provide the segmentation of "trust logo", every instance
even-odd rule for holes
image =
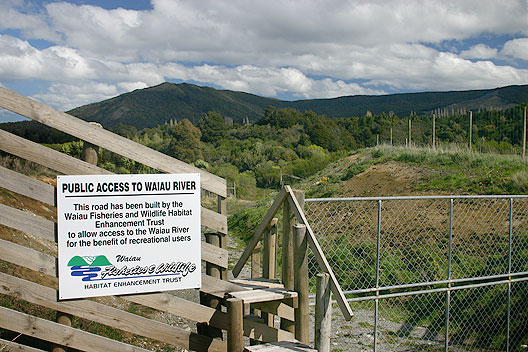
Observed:
[[[78,276],[82,277],[82,281],[92,281],[98,278],[101,267],[108,266],[112,265],[107,258],[103,255],[96,256],[75,256],[71,258],[67,265],[71,268],[71,276]]]

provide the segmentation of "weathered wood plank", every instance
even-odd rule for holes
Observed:
[[[252,278],[248,279],[234,279],[229,281],[241,286],[253,289],[266,288],[284,288],[284,286],[279,279],[257,278]]]
[[[226,313],[216,309],[193,302],[184,299],[167,293],[154,293],[150,294],[129,295],[121,297],[128,301],[143,305],[148,307],[169,313],[188,319],[201,323],[205,323],[221,329],[227,329],[227,317]]]
[[[304,214],[304,212],[301,208],[292,190],[289,186],[285,186],[286,193],[288,194],[288,200],[292,209],[294,212],[298,222],[305,225],[306,227],[308,238],[308,242],[313,253],[321,269],[330,275],[330,281],[333,295],[336,300],[345,319],[349,320],[353,317],[353,313],[339,284],[336,277],[321,248]]]
[[[206,242],[202,241],[201,244],[201,250],[202,260],[213,264],[223,268],[228,268],[228,251],[224,249],[210,244]]]
[[[29,160],[59,172],[66,174],[90,174],[94,175],[103,174],[112,174],[111,172],[62,153],[41,145],[17,136],[6,131],[0,130],[0,149],[24,159]]]
[[[251,306],[253,307],[267,313],[271,313],[276,315],[287,320],[294,321],[294,308],[287,304],[280,301],[270,301],[272,302],[255,303]]]
[[[241,291],[247,289],[241,286],[220,279],[205,275],[202,275],[202,286],[200,291],[214,296],[223,299],[226,293],[234,291]]]
[[[178,315],[200,322],[212,319],[209,323],[225,329],[225,325],[222,324],[222,314],[214,309],[203,306],[199,308],[187,301],[183,302],[174,296],[167,298],[166,294],[148,294],[144,295],[133,295],[124,298],[156,309],[166,310],[172,313]],[[43,254],[37,251],[2,240],[0,240],[0,246],[9,250],[0,251],[0,259],[5,260],[11,263],[53,276],[56,276],[56,259],[51,256]],[[202,275],[202,286],[201,291],[223,299],[227,292],[234,291],[251,290],[244,287],[205,275]],[[258,327],[265,330],[268,327],[261,323],[262,326],[254,325],[254,328]],[[188,308],[192,306],[191,312],[197,316],[189,316]],[[178,304],[187,304],[183,305],[178,306]],[[272,335],[277,332],[271,332]],[[268,332],[265,336],[269,336]]]
[[[41,237],[50,241],[56,241],[55,234],[55,223],[36,215],[1,204],[0,205],[0,224],[22,231],[26,233]]]
[[[175,327],[92,301],[88,300],[80,300],[60,302],[56,300],[57,295],[56,290],[5,274],[0,272],[0,293],[12,296],[22,300],[90,320],[118,329],[157,340],[169,344],[199,351],[225,351],[225,343]]]
[[[226,198],[227,194],[226,182],[224,179],[176,159],[103,129],[65,113],[56,110],[41,103],[14,92],[4,87],[0,87],[0,106],[6,109],[44,124],[89,142],[158,170],[168,173],[200,173],[202,188]]]
[[[226,235],[228,231],[227,216],[213,211],[204,207],[201,207],[201,225],[209,228],[216,232],[222,233],[222,234]]]
[[[286,198],[286,192],[282,188],[277,197],[270,208],[269,208],[260,225],[256,230],[254,234],[232,271],[234,277],[238,277],[243,267],[249,258],[253,250],[257,244],[261,239],[268,225],[271,221]]]
[[[245,305],[246,304],[259,303],[272,301],[276,301],[286,299],[292,299],[296,301],[298,296],[296,291],[289,291],[282,289],[258,289],[256,290],[248,290],[232,292],[229,292],[228,295],[230,297],[243,299]]]
[[[0,293],[12,296],[25,301],[52,309],[57,310],[119,329],[185,348],[190,348],[190,340],[194,341],[194,350],[206,350],[213,342],[210,338],[193,334],[184,330],[159,322],[154,321],[111,307],[90,300],[81,300],[60,302],[56,302],[56,290],[25,280],[0,273]],[[123,296],[123,299],[198,322],[203,322],[222,329],[227,329],[227,313],[165,293],[156,293],[154,294],[147,294]],[[264,324],[245,319],[244,324],[244,335],[262,341],[273,341],[278,338],[283,340],[294,337],[290,333],[269,327]],[[224,348],[219,344],[220,349]],[[213,351],[217,348],[213,346]]]
[[[297,341],[278,341],[280,342],[269,343],[261,345],[249,346],[244,348],[243,352],[317,352],[317,350],[313,349],[309,346],[303,344]]]
[[[0,327],[21,333],[65,346],[82,350],[99,351],[132,352],[147,352],[147,350],[86,332],[69,327],[27,314],[21,313],[4,307],[0,307]]]
[[[31,198],[53,206],[55,206],[55,189],[53,186],[16,172],[0,166],[0,186],[14,192]]]
[[[17,265],[25,267],[31,270],[55,277],[56,275],[56,267],[55,263],[56,259],[54,257],[5,240],[0,239],[0,246],[2,249],[0,252],[0,259]]]
[[[17,351],[22,352],[46,352],[43,350],[24,345],[14,342],[2,339],[0,339],[0,351],[13,352]]]

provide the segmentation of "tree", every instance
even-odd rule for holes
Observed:
[[[167,148],[166,153],[188,163],[191,163],[203,158],[202,151],[202,147],[200,141],[201,134],[200,130],[196,127],[187,119],[184,119],[178,123],[168,131],[171,138]]]
[[[204,142],[217,144],[220,140],[226,136],[227,129],[223,117],[219,113],[215,112],[208,112],[204,118],[199,122],[199,127],[202,133],[202,138],[200,139]]]

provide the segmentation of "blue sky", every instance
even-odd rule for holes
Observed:
[[[517,84],[528,84],[528,0],[491,1],[485,0],[444,1],[392,0],[381,1],[251,0],[135,0],[102,0],[48,1],[2,0],[0,6],[0,85],[48,104],[60,110],[65,110],[164,82],[190,82],[222,89],[236,90],[287,100],[336,97],[346,95],[481,89]],[[13,116],[0,109],[0,122],[11,120]]]

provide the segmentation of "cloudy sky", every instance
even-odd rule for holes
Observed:
[[[363,94],[386,94],[403,92],[481,89],[516,84],[528,84],[528,0],[380,0],[376,1],[316,0],[82,0],[68,1],[40,0],[0,0],[0,85],[36,99],[62,110],[109,98],[136,89],[156,85],[165,81],[177,83],[186,82],[289,100]],[[13,118],[0,111],[0,122]]]

